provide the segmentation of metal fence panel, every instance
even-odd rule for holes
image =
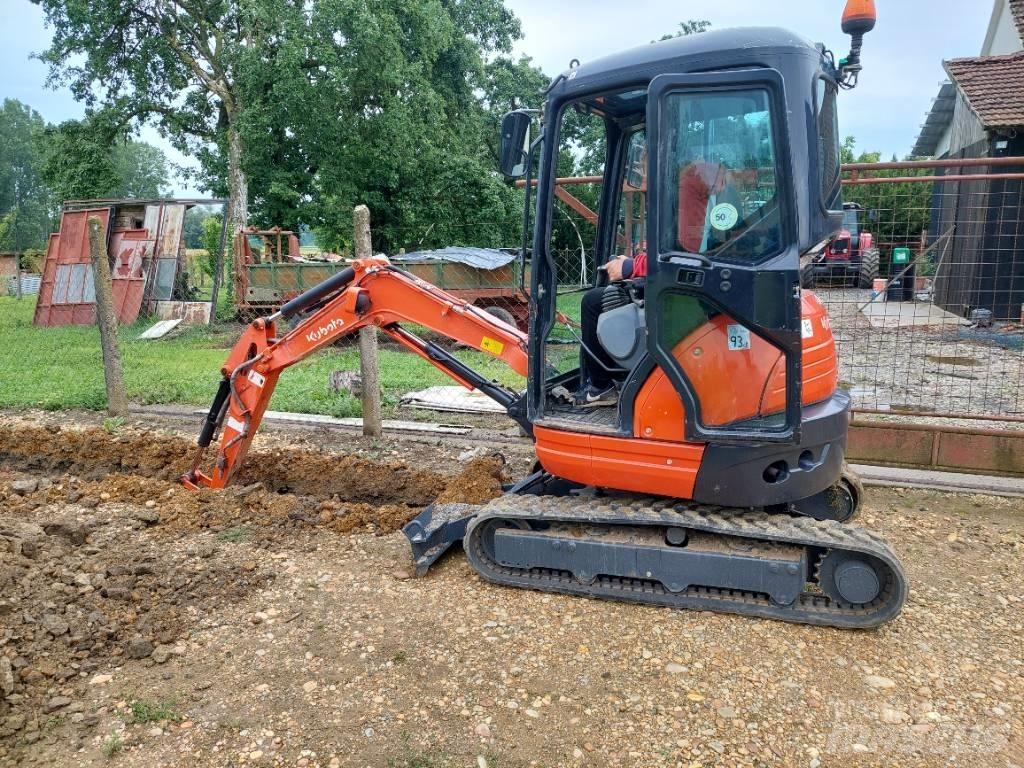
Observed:
[[[861,205],[847,254],[826,253],[815,262],[809,282],[828,308],[839,350],[842,385],[851,391],[856,408],[864,411],[1024,421],[1024,222],[1022,216],[1023,159],[995,166],[971,164],[958,166],[931,163],[865,165],[846,172],[844,200]],[[873,248],[879,260],[878,278],[869,287],[855,263]],[[870,234],[870,248],[863,247]]]
[[[845,256],[843,236],[837,237],[804,278],[828,309],[839,352],[841,385],[851,392],[857,411],[908,416],[924,422],[939,416],[1024,423],[1024,157],[928,162],[844,165],[844,199],[860,206]],[[596,276],[593,223],[578,210],[581,199],[591,204],[600,178],[588,177],[566,185],[576,204],[559,195],[553,220],[561,223],[551,250],[557,267],[559,320],[548,343],[548,364],[558,372],[572,369],[579,363],[578,327],[581,301]],[[504,309],[525,331],[531,259],[525,257],[511,275],[501,274],[501,290],[492,294],[480,275],[466,276],[458,268],[442,269],[444,287],[480,292],[473,300],[502,316]],[[451,384],[424,361],[403,352],[402,375],[386,385],[392,404],[417,387]],[[630,255],[645,247],[644,200],[638,192],[626,213],[616,252]],[[436,334],[430,336],[466,362],[509,386],[522,387],[525,382],[482,352],[458,348]],[[445,421],[480,420],[493,424],[493,418],[417,410],[418,417]],[[860,270],[861,251],[873,251],[867,259],[877,258],[877,274]],[[469,233],[491,227],[484,223],[467,228],[466,245],[476,245]],[[432,263],[423,277],[436,283],[438,265]],[[458,407],[462,399],[453,396],[451,406]]]

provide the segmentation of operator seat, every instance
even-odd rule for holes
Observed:
[[[628,280],[611,284],[605,288],[602,304],[602,311],[598,319],[597,328],[598,339],[605,351],[622,368],[632,370],[644,355],[646,351],[646,324],[643,297],[643,280]]]

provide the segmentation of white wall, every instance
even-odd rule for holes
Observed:
[[[1024,45],[1018,32],[1009,5],[1009,0],[996,0],[989,26],[980,55],[996,55],[1013,53],[1024,49]]]

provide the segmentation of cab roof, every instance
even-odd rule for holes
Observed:
[[[613,88],[645,83],[658,74],[671,71],[681,72],[758,62],[759,55],[791,53],[819,56],[815,45],[805,38],[785,29],[776,27],[737,27],[698,33],[640,46],[597,59],[564,72],[553,80],[551,96],[571,95],[601,87]]]

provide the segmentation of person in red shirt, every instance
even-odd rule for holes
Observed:
[[[712,198],[723,195],[728,177],[726,168],[721,164],[696,161],[685,166],[680,172],[678,204],[677,232],[678,244],[685,253],[702,253],[706,248],[706,238],[709,232],[708,212]]]
[[[680,171],[676,229],[679,248],[685,252],[700,253],[706,249],[710,230],[708,211],[711,203],[725,190],[728,172],[724,165],[697,160],[684,166]],[[585,407],[609,406],[617,404],[618,391],[609,368],[619,367],[603,349],[597,334],[598,319],[602,311],[603,298],[606,286],[597,286],[586,292],[581,303],[582,338],[585,346],[580,353],[581,385],[575,399],[576,406]],[[642,278],[647,276],[647,260],[646,245],[642,244],[639,251],[633,257],[619,256],[607,262],[602,268],[607,273],[609,282]]]

